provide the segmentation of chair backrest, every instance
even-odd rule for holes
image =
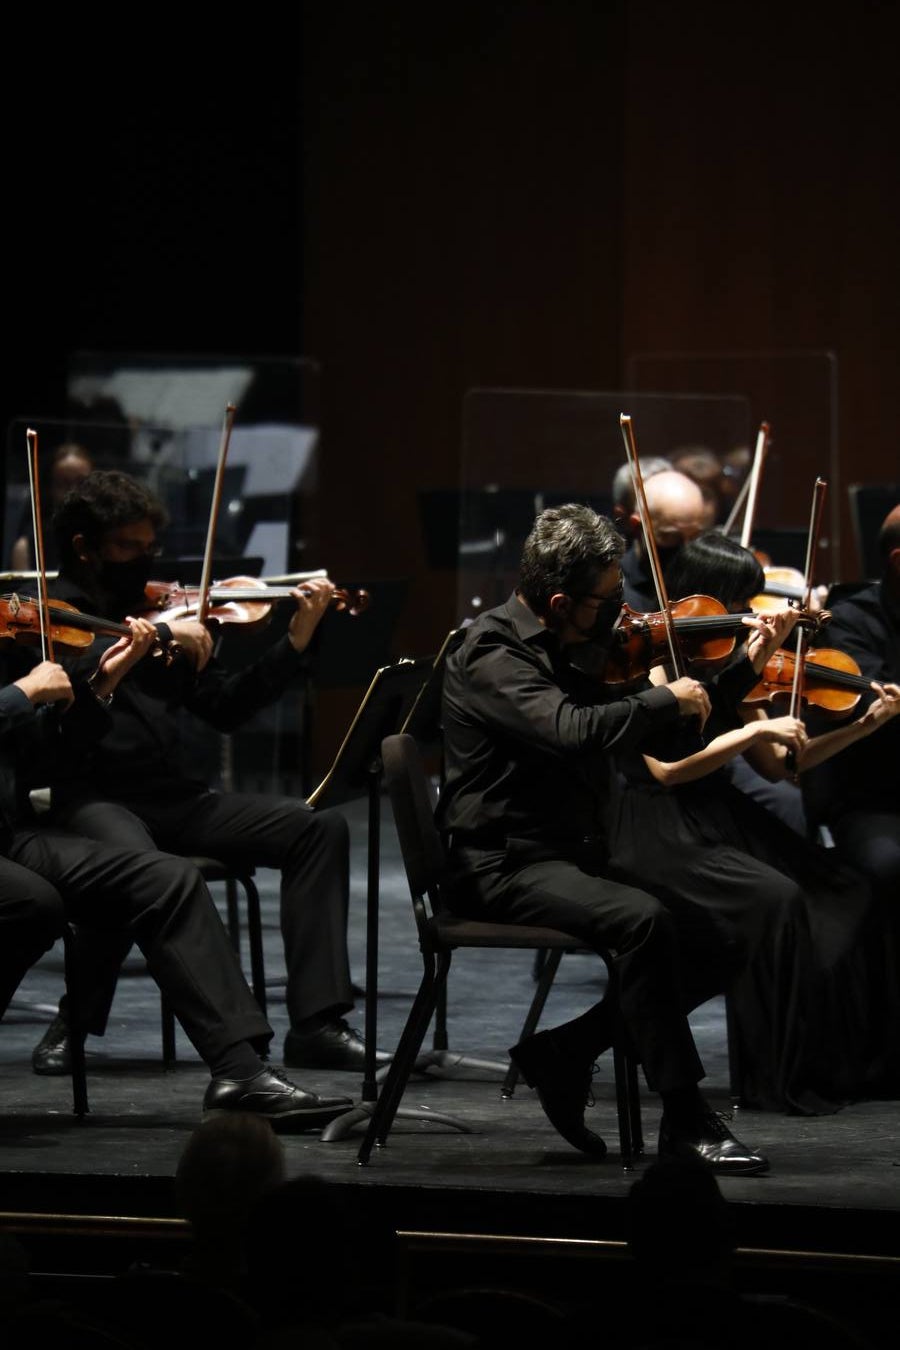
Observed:
[[[445,855],[442,841],[434,820],[435,796],[431,782],[425,770],[419,746],[410,734],[401,733],[388,736],[382,741],[382,765],[410,890],[414,897],[430,896],[434,903],[438,884],[445,867]]]

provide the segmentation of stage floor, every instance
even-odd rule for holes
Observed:
[[[599,1164],[568,1147],[547,1122],[533,1092],[521,1084],[510,1101],[500,1099],[500,1073],[460,1071],[439,1079],[416,1077],[403,1104],[458,1115],[472,1128],[468,1135],[422,1119],[398,1118],[385,1149],[375,1151],[367,1168],[356,1163],[363,1125],[336,1142],[324,1143],[316,1134],[282,1135],[290,1175],[313,1172],[382,1212],[396,1230],[414,1234],[448,1233],[622,1246],[625,1196],[639,1170],[654,1158],[659,1111],[652,1094],[642,1099],[646,1153],[636,1172],[623,1172],[618,1155],[611,1059],[601,1065],[589,1121],[611,1145],[608,1159]],[[167,1072],[162,1066],[158,995],[138,956],[129,957],[118,991],[107,1036],[88,1040],[89,1115],[81,1122],[72,1116],[70,1080],[39,1078],[30,1069],[30,1052],[52,1015],[62,982],[61,952],[56,949],[28,974],[0,1033],[2,1212],[9,1213],[174,1217],[173,1177],[182,1149],[198,1121],[208,1073],[179,1029],[177,1066]],[[739,1110],[732,1128],[770,1156],[771,1172],[763,1177],[721,1180],[721,1190],[734,1207],[739,1245],[748,1249],[804,1254],[806,1262],[835,1257],[882,1272],[900,1273],[900,1156],[896,1103],[863,1103],[827,1117],[805,1118]],[[499,1061],[516,1038],[533,990],[532,956],[467,952],[455,957],[449,985],[449,1034],[452,1050]],[[397,844],[386,807],[382,823],[378,1040],[383,1048],[395,1045],[422,968]],[[604,967],[587,955],[564,956],[545,1014],[544,1025],[575,1015],[601,994]],[[729,1110],[724,1006],[716,999],[693,1015],[695,1034],[708,1075],[704,1088],[716,1107]],[[365,981],[366,808],[362,801],[346,807],[353,839],[350,941],[354,980]],[[268,977],[275,981],[282,972],[276,873],[259,872]],[[359,1098],[362,1080],[354,1073],[292,1074],[302,1086]],[[270,987],[270,1019],[275,1030],[271,1061],[278,1063],[287,1022],[281,985]],[[362,999],[352,1022],[363,1026]]]

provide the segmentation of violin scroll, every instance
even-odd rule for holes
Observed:
[[[365,611],[369,606],[371,597],[369,592],[362,588],[350,589],[336,588],[333,594],[331,602],[339,612],[346,611],[349,615],[356,617]],[[301,593],[308,594],[306,590],[301,587]]]
[[[43,649],[47,642],[69,647],[87,647],[94,641],[94,633],[85,627],[76,626],[81,614],[73,607],[57,601],[50,609],[37,600],[12,594],[0,598],[0,638],[20,642],[26,645],[40,645]]]

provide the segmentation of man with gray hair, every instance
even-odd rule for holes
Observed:
[[[612,516],[628,539],[633,533],[633,527],[629,519],[635,513],[635,495],[633,477],[630,464],[626,461],[616,470],[612,482]],[[672,469],[673,465],[668,459],[661,457],[647,457],[641,461],[642,478],[644,482],[657,473]]]
[[[645,495],[658,553],[664,576],[668,565],[681,545],[701,533],[705,526],[705,504],[701,488],[688,476],[674,469],[665,469],[649,475],[642,471],[645,487]],[[653,612],[659,609],[647,548],[643,537],[640,516],[634,503],[630,516],[626,517],[626,533],[631,542],[622,560],[625,602],[637,612]]]

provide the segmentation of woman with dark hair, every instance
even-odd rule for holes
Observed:
[[[682,557],[678,553],[672,561],[673,580],[670,594],[680,598],[699,593],[706,594],[711,576],[715,577],[713,592],[716,598],[729,609],[746,609],[749,604],[748,597],[762,595],[765,583],[764,569],[754,554],[730,537],[712,531],[696,538]],[[761,767],[759,763],[760,751],[747,755],[741,754],[730,760],[727,771],[734,785],[804,837],[810,834],[805,812],[803,796],[797,783],[784,775],[780,767],[770,762]]]
[[[749,597],[762,593],[765,581],[763,568],[754,554],[731,537],[713,530],[686,542],[673,558],[667,576],[667,588],[672,598],[682,598],[696,594],[711,595],[730,610],[747,609]],[[714,594],[707,588],[714,584]]]
[[[891,1093],[899,1083],[896,1049],[900,1024],[896,952],[888,921],[862,877],[836,863],[833,853],[801,837],[731,784],[726,766],[742,754],[769,778],[800,773],[873,731],[900,711],[900,686],[885,685],[869,711],[854,724],[810,738],[803,722],[790,716],[768,717],[761,708],[744,705],[729,710],[717,699],[701,740],[695,731],[652,745],[652,753],[627,756],[619,765],[628,786],[612,803],[612,862],[639,884],[702,905],[706,896],[743,910],[764,894],[769,903],[759,911],[768,928],[730,992],[743,1102],[756,1107],[814,1114],[832,1111],[855,1099]],[[752,554],[725,536],[707,534],[683,545],[668,583],[671,596],[710,595],[735,613],[748,608],[750,597],[759,591],[759,566]],[[759,674],[771,646],[752,636],[742,656]],[[781,642],[792,620],[785,614],[778,621]],[[651,678],[665,684],[672,674],[658,667]]]

